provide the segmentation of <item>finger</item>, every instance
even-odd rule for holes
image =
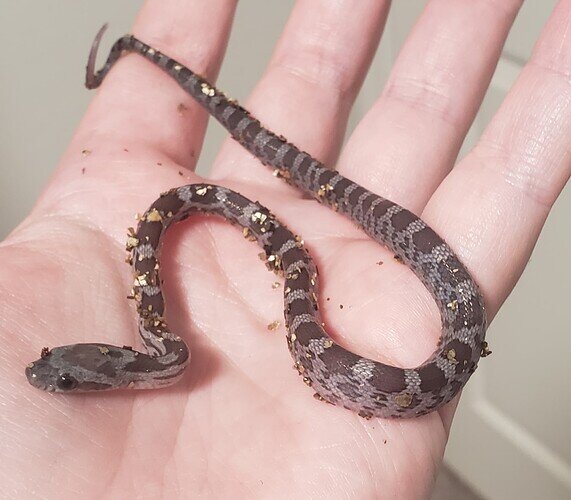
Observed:
[[[137,55],[129,55],[122,58],[103,83],[100,91],[92,103],[71,145],[72,149],[80,149],[102,137],[105,141],[100,141],[112,148],[125,148],[134,153],[152,151],[187,167],[193,167],[204,136],[207,116],[192,99],[161,70]],[[182,2],[171,0],[148,0],[141,10],[134,26],[134,34],[145,42],[213,80],[217,75],[226,45],[235,8],[236,0],[186,0]]]
[[[455,0],[433,0],[427,5],[400,54],[383,93],[349,140],[340,160],[339,169],[343,174],[370,189],[414,211],[422,208],[448,171],[452,168],[462,142],[482,100],[499,57],[503,44],[520,5],[520,0],[497,2],[481,0],[459,2]]]
[[[531,58],[475,148],[444,181],[426,208],[425,217],[434,228],[446,237],[451,246],[459,252],[482,286],[490,315],[494,315],[513,287],[524,269],[549,211],[571,174],[570,148],[571,142],[571,39],[568,35],[571,24],[571,0],[562,0],[555,9],[543,32]]]
[[[388,12],[389,2],[373,0],[343,0],[332,2],[328,0],[298,0],[265,73],[249,100],[247,107],[270,129],[285,136],[294,143],[327,164],[332,164],[338,153],[352,104],[361,85],[377,45]],[[272,178],[270,172],[235,143],[227,140],[213,168],[212,176],[217,178],[230,177],[249,183],[267,182]],[[289,187],[275,182],[277,190]]]

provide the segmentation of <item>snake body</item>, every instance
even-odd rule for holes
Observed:
[[[256,241],[263,249],[268,267],[284,276],[285,321],[287,329],[287,344],[298,372],[321,400],[350,409],[365,417],[413,417],[433,411],[452,399],[476,369],[480,356],[488,353],[485,341],[486,317],[482,297],[475,282],[451,249],[426,223],[406,209],[370,191],[330,169],[283,138],[266,129],[247,111],[188,68],[129,34],[115,43],[103,68],[94,74],[95,57],[104,26],[94,41],[88,62],[86,86],[96,88],[123,52],[135,52],[160,67],[227,129],[234,139],[287,182],[348,217],[372,238],[388,248],[415,273],[432,295],[441,313],[442,331],[437,348],[427,361],[413,369],[394,367],[359,356],[338,345],[324,330],[318,307],[318,276],[316,267],[299,239],[264,207],[227,188],[206,184],[184,185],[162,194],[141,217],[136,231],[131,232],[127,243],[135,278],[133,297],[137,303],[139,330],[148,353],[102,344],[77,344],[44,350],[41,359],[27,366],[26,373],[31,384],[41,389],[58,392],[85,391],[124,388],[152,388],[170,385],[180,378],[190,359],[189,350],[182,339],[170,332],[164,318],[165,307],[159,274],[159,254],[162,236],[171,224],[197,212],[214,214],[242,227],[245,236]]]

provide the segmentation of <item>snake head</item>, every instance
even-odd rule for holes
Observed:
[[[134,355],[133,351],[103,344],[75,344],[66,346],[57,347],[51,350],[43,348],[40,359],[29,364],[25,371],[27,379],[32,386],[44,391],[64,393],[115,389],[122,382],[114,378],[117,372],[117,367],[122,365],[125,359],[126,353]],[[111,379],[116,381],[110,384]]]

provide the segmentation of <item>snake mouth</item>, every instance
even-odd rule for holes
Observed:
[[[41,360],[36,361],[28,364],[25,370],[25,374],[29,383],[34,387],[41,390],[49,392],[55,392],[55,386],[42,380],[41,373],[43,371],[42,366]]]
[[[25,373],[29,383],[34,387],[41,390],[49,392],[66,392],[74,390],[78,385],[76,378],[67,373],[62,373],[49,362],[46,357],[26,365]]]

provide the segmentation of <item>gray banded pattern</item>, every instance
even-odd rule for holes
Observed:
[[[160,289],[159,256],[162,236],[172,222],[177,222],[196,212],[218,215],[243,228],[244,236],[258,243],[263,249],[268,268],[284,276],[285,321],[287,329],[287,344],[298,372],[321,400],[350,409],[365,417],[413,417],[433,411],[452,399],[476,369],[480,356],[488,353],[485,341],[486,319],[482,297],[475,282],[447,244],[417,216],[400,206],[371,192],[323,165],[308,154],[266,128],[248,112],[190,69],[131,36],[124,36],[115,43],[103,68],[94,74],[95,55],[104,27],[96,37],[88,62],[86,84],[88,88],[96,88],[124,51],[138,53],[166,72],[228,130],[232,137],[274,171],[275,175],[351,219],[372,238],[388,248],[417,275],[436,301],[441,314],[442,332],[436,351],[420,367],[403,369],[367,359],[350,352],[336,343],[324,330],[318,307],[317,269],[300,240],[264,207],[226,188],[205,184],[195,184],[175,188],[161,195],[141,217],[137,230],[130,233],[128,247],[135,280],[132,296],[137,304],[141,335],[148,354],[101,344],[77,344],[43,351],[42,358],[27,367],[28,380],[38,388],[54,391],[115,389],[121,387],[144,388],[168,385],[178,379],[189,360],[189,352],[184,342],[168,330],[164,317],[165,303]]]

